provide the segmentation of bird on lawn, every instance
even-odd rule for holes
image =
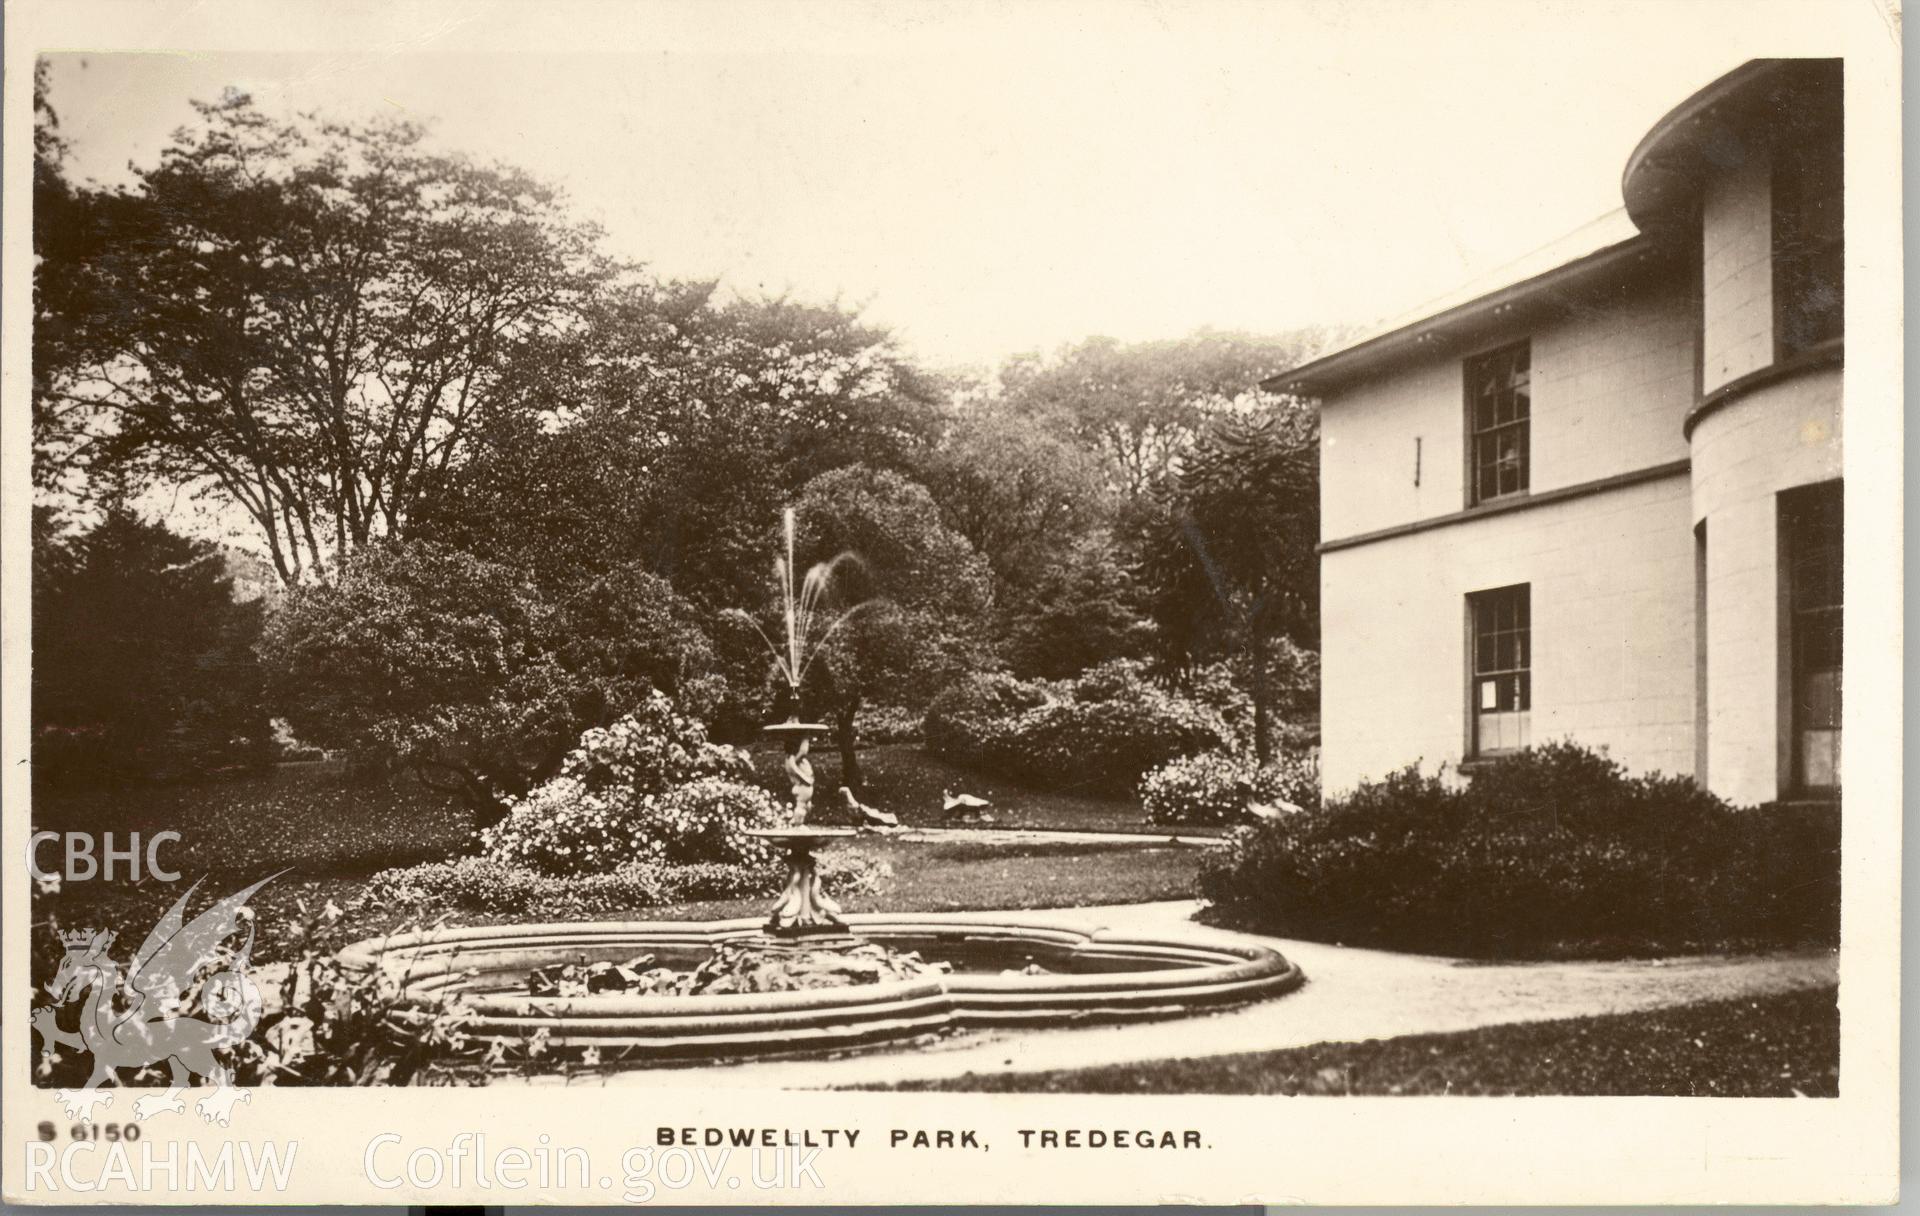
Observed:
[[[943,789],[943,810],[950,814],[957,810],[972,813],[991,807],[990,801],[965,793],[956,795],[949,789]]]
[[[1247,806],[1248,813],[1261,821],[1270,821],[1279,819],[1285,816],[1301,813],[1302,807],[1281,799],[1273,803],[1267,803],[1250,801]]]
[[[858,801],[851,789],[843,785],[838,788],[849,808],[867,825],[887,827],[896,827],[900,824],[898,816],[867,805]]]

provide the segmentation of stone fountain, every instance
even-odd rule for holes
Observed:
[[[808,824],[815,789],[810,745],[829,728],[800,720],[800,684],[820,645],[861,608],[858,604],[821,623],[834,562],[814,567],[795,585],[793,511],[785,512],[786,553],[775,565],[784,603],[785,645],[766,639],[787,685],[790,716],[763,729],[784,744],[793,822],[748,832],[785,850],[788,881],[764,921],[525,924],[434,930],[363,941],[342,951],[340,962],[350,970],[384,970],[404,994],[394,1022],[404,1033],[456,998],[466,1011],[463,1033],[516,1050],[542,1031],[551,1047],[611,1051],[626,1059],[705,1058],[856,1047],[970,1026],[1175,1017],[1279,995],[1304,982],[1299,970],[1273,949],[1200,932],[1145,937],[1015,913],[845,914],[822,887],[817,858],[821,849],[857,834],[853,829]],[[529,976],[560,965],[636,975],[642,960],[665,980],[613,991],[529,992]]]
[[[788,507],[783,514],[785,555],[776,561],[775,574],[783,596],[784,648],[767,639],[788,690],[789,718],[766,726],[763,732],[782,741],[787,754],[784,764],[792,795],[792,826],[748,830],[746,834],[778,844],[787,851],[789,880],[766,922],[765,934],[783,943],[803,938],[850,938],[837,904],[825,893],[817,870],[817,852],[827,845],[855,834],[851,829],[807,825],[815,791],[814,770],[809,754],[813,740],[830,732],[825,724],[800,721],[801,683],[819,645],[860,609],[858,604],[834,617],[817,641],[813,636],[815,623],[828,591],[834,563],[813,567],[796,587],[795,577],[795,512]]]

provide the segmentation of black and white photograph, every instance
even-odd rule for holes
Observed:
[[[10,5],[5,66],[5,932],[0,1181],[12,1203],[1745,1202],[1890,1202],[1897,1193],[1902,423],[1899,7],[1859,0],[1789,2],[976,4],[122,4]]]

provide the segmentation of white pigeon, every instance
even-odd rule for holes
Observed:
[[[838,787],[849,808],[866,822],[877,826],[894,827],[899,825],[898,816],[878,809],[859,802],[849,787],[843,786]]]
[[[964,793],[956,795],[949,789],[943,789],[943,810],[948,813],[958,810],[975,811],[989,807],[992,803],[973,795]]]
[[[1302,810],[1301,806],[1282,800],[1278,800],[1274,803],[1248,802],[1247,811],[1256,818],[1265,821],[1276,820],[1288,815],[1299,814]]]

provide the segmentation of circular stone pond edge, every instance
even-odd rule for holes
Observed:
[[[613,994],[584,997],[541,997],[501,991],[464,992],[477,975],[523,974],[543,965],[583,958],[616,962],[656,950],[696,951],[757,935],[761,921],[511,924],[422,931],[363,941],[343,949],[339,961],[351,972],[384,971],[399,984],[403,1021],[464,995],[463,1034],[520,1043],[544,1030],[552,1047],[611,1049],[642,1057],[715,1056],[836,1049],[886,1042],[954,1027],[1060,1024],[1178,1017],[1280,996],[1305,982],[1300,969],[1272,948],[1158,931],[1149,937],[1106,928],[1090,931],[1024,922],[1007,914],[939,916],[869,913],[846,916],[849,929],[890,949],[1038,960],[1037,974],[1012,966],[1002,973],[960,972],[844,987],[682,997]]]

